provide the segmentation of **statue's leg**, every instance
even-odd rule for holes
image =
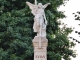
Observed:
[[[36,19],[37,23],[37,35],[42,36],[42,26],[43,20],[42,15],[37,15],[36,17],[37,21]]]
[[[42,28],[40,24],[39,35],[42,36]]]
[[[41,36],[41,22],[39,18],[37,18],[37,36]]]
[[[39,33],[40,25],[39,20],[39,16],[37,16],[35,17],[36,21],[36,26],[37,32],[37,36],[39,36],[40,31]]]
[[[42,17],[40,17],[39,19],[40,23],[39,21],[40,25],[40,36],[42,36],[42,29],[43,23],[42,25],[43,21]]]

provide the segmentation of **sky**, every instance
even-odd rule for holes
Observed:
[[[74,32],[77,31],[75,30],[80,31],[80,26],[77,24],[80,24],[80,21],[75,20],[74,15],[71,13],[77,13],[75,12],[80,11],[80,0],[69,0],[66,4],[65,6],[62,6],[58,9],[61,11],[66,11],[64,13],[67,17],[63,19],[61,19],[61,22],[65,22],[63,23],[67,24],[68,27],[76,28],[74,30],[69,36],[73,37],[79,41],[80,41],[80,39],[79,35]],[[80,47],[79,49],[80,45],[79,43],[76,43],[76,46],[72,49],[75,50],[76,50],[76,54],[77,54],[76,58],[72,58],[72,60],[80,60]],[[74,42],[76,41],[70,40]]]

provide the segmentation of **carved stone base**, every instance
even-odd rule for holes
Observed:
[[[47,52],[48,40],[45,38],[47,37],[43,37],[39,36],[38,38],[37,36],[31,41],[33,42],[34,52],[34,60],[47,60]]]

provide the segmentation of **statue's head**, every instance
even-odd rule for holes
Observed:
[[[43,6],[42,3],[39,3],[38,6],[40,8],[44,7]]]

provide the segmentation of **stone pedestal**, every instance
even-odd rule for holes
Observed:
[[[45,38],[47,37],[43,37],[39,36],[38,38],[37,36],[31,41],[33,42],[34,52],[34,60],[47,60],[47,52],[48,40]]]

